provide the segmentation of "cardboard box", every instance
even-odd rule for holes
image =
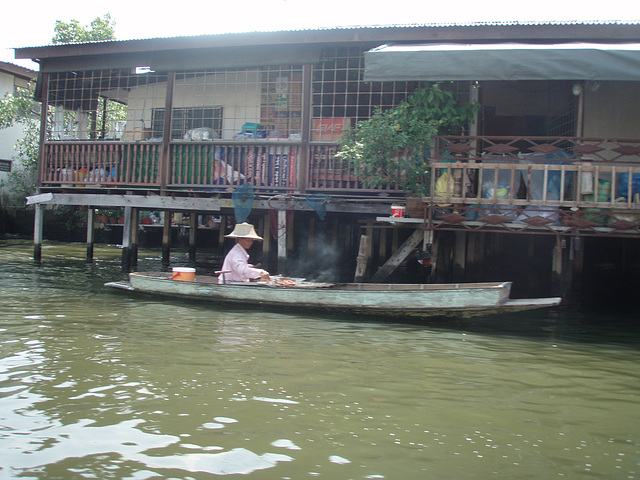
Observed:
[[[352,126],[353,122],[352,118],[344,117],[346,118],[333,118],[313,119],[313,123],[311,135],[311,141],[320,141],[335,142],[339,141],[344,131],[348,126]]]
[[[140,127],[136,127],[131,130],[124,130],[122,138],[125,141],[139,141],[146,140],[151,138],[151,129],[148,129]]]

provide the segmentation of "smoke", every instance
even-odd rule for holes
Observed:
[[[331,244],[320,237],[316,237],[312,248],[308,251],[295,258],[289,257],[287,264],[289,276],[305,278],[309,281],[318,282],[339,282],[341,273],[343,271],[344,263],[340,249],[334,248]]]

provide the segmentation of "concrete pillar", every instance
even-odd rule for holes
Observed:
[[[281,273],[287,274],[287,242],[286,217],[287,213],[286,210],[277,210],[277,248],[278,268],[278,272]]]
[[[87,209],[87,226],[86,245],[87,243],[86,257],[87,261],[92,261],[94,254],[94,215],[95,217],[94,209],[89,206]]]
[[[35,204],[34,229],[34,259],[37,263],[41,261],[42,246],[43,232],[44,208],[43,204]]]
[[[131,232],[132,207],[127,205],[124,209],[124,223],[123,227],[122,250],[122,265],[123,269],[128,270],[131,264],[130,261]]]
[[[130,263],[133,267],[137,264],[138,258],[139,234],[139,209],[133,207],[131,217],[131,242],[130,259]]]

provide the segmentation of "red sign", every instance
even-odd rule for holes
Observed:
[[[322,119],[313,119],[312,140],[317,141],[329,141],[334,142],[340,140],[344,130],[349,125],[351,125],[351,118],[326,118]]]

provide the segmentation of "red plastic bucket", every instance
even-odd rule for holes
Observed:
[[[391,208],[391,216],[397,218],[404,218],[405,214],[405,206],[396,205],[392,205]]]

